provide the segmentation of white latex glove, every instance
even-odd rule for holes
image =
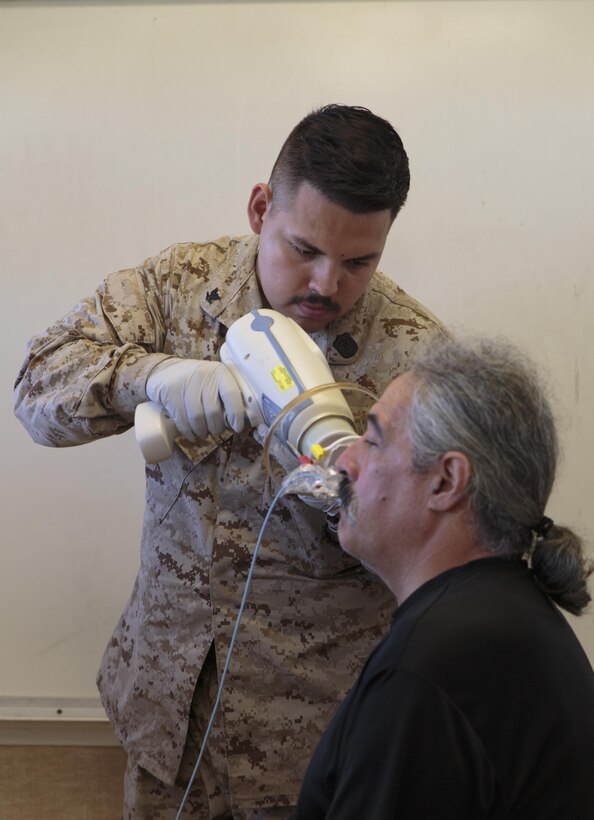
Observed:
[[[162,406],[172,419],[178,432],[189,441],[206,437],[208,433],[219,436],[228,427],[239,433],[244,427],[244,403],[239,386],[225,365],[219,362],[193,359],[172,358],[166,360],[156,367],[147,379],[146,388],[147,397]]]

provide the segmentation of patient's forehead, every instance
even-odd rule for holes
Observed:
[[[387,434],[391,431],[397,431],[405,425],[408,415],[408,410],[416,384],[416,380],[412,373],[407,372],[399,376],[390,383],[378,401],[369,411],[369,420],[371,424]]]

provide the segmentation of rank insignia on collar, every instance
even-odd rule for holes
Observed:
[[[357,354],[358,350],[358,345],[350,334],[344,333],[337,336],[334,341],[333,344],[334,349],[344,358],[351,358]]]

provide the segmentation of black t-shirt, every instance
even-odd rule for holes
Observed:
[[[448,571],[421,586],[396,612],[391,630],[372,655],[320,741],[306,773],[294,818],[301,820],[501,820],[594,820],[594,672],[567,621],[541,590],[525,563],[488,557]]]

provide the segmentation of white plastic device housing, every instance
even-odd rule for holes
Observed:
[[[228,367],[240,386],[250,421],[254,426],[261,424],[270,425],[285,406],[298,396],[313,388],[334,383],[333,374],[322,352],[306,332],[293,320],[271,309],[258,309],[236,320],[229,329],[220,352],[221,361]],[[339,388],[325,390],[306,398],[291,411],[277,429],[276,434],[283,444],[288,444],[294,452],[310,456],[313,445],[318,444],[326,449],[339,439],[355,437],[354,420],[349,407]]]
[[[254,426],[263,425],[270,426],[278,415],[293,399],[312,388],[333,384],[335,380],[326,359],[316,344],[296,322],[272,309],[259,309],[246,314],[230,326],[220,352],[221,361],[228,367],[241,389],[250,423]],[[339,388],[329,388],[306,398],[293,409],[276,429],[276,436],[295,453],[310,456],[313,446],[317,444],[327,450],[339,441],[356,438],[353,416]],[[177,433],[172,420],[157,403],[147,402],[137,406],[135,416],[135,432],[137,443],[147,463],[158,463],[172,456]]]

